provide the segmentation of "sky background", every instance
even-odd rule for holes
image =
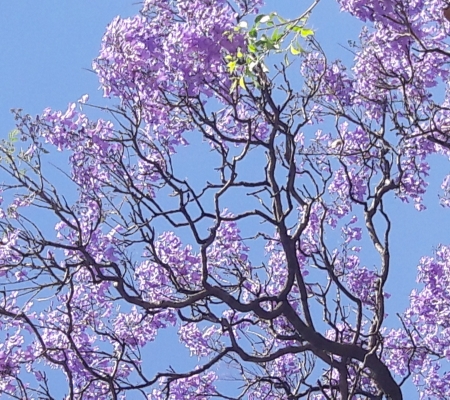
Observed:
[[[9,110],[13,108],[21,108],[27,113],[34,115],[41,113],[46,107],[65,110],[68,103],[78,100],[83,94],[89,93],[92,104],[102,104],[102,93],[97,90],[99,85],[95,74],[89,71],[92,59],[97,56],[102,36],[108,23],[117,15],[125,17],[135,15],[140,7],[131,1],[82,0],[68,2],[44,0],[32,1],[15,0],[0,2],[0,137],[5,138],[15,125]],[[393,214],[392,253],[393,272],[387,290],[393,296],[389,303],[390,323],[397,324],[394,313],[403,311],[408,303],[408,296],[415,283],[417,264],[421,256],[429,254],[439,243],[450,244],[448,228],[450,221],[449,215],[438,205],[437,192],[443,175],[450,172],[448,164],[441,161],[432,164],[437,178],[432,177],[430,194],[427,198],[429,209],[421,213],[416,212],[413,207],[403,207],[398,201],[390,205]],[[341,58],[349,62],[352,58],[352,54],[343,48],[349,39],[356,40],[360,25],[356,20],[340,13],[336,2],[332,0],[323,0],[309,23],[314,29],[317,37],[331,58]],[[308,2],[296,0],[269,1],[267,9],[275,9],[285,17],[294,17]],[[163,354],[159,356],[177,359],[177,354]],[[412,392],[408,398],[416,398]]]

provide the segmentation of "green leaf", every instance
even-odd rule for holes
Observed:
[[[289,26],[289,29],[295,32],[299,33],[301,32],[303,28],[299,26],[295,25],[293,26]]]
[[[16,128],[12,130],[11,130],[8,135],[8,140],[13,143],[17,141],[18,140],[17,135],[21,132]]]
[[[259,14],[261,15],[256,16],[255,20],[255,24],[259,24],[263,18],[267,17],[267,15],[263,14]]]
[[[302,53],[303,51],[304,50],[300,47],[301,48],[297,48],[293,45],[291,45],[290,48],[291,53],[294,55],[298,55]]]
[[[269,39],[266,43],[266,48],[269,50],[274,50],[278,48],[274,46],[276,45],[270,40]]]
[[[267,38],[263,39],[263,38],[255,42],[255,45],[258,47],[265,47],[267,42]]]
[[[239,80],[239,86],[244,89],[246,89],[245,81],[243,76],[241,76]]]
[[[255,53],[257,51],[257,47],[253,44],[251,42],[248,46],[248,50],[253,53]]]
[[[283,37],[283,33],[281,33],[277,30],[279,29],[275,29],[273,33],[272,34],[271,39],[273,42],[277,42],[278,41]]]
[[[235,59],[234,61],[230,61],[227,65],[229,72],[232,73],[234,72],[236,68],[237,62]]]
[[[314,35],[314,34],[313,30],[309,29],[302,29],[301,32],[300,31],[302,37],[307,37],[313,35]]]
[[[262,23],[266,23],[270,21],[271,21],[271,16],[269,15],[263,15],[258,22]]]
[[[293,29],[296,25],[292,23],[285,26],[287,27],[285,28],[287,31],[290,30],[295,30]]]

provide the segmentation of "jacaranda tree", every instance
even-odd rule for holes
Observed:
[[[328,58],[307,22],[318,1],[305,6],[304,14],[294,16],[262,13],[260,0],[145,0],[137,17],[111,21],[104,36],[99,55],[92,65],[110,106],[90,105],[86,95],[63,112],[47,109],[36,118],[15,110],[17,127],[0,147],[1,160],[0,261],[0,393],[6,398],[31,399],[92,399],[401,399],[405,382],[413,381],[422,399],[447,399],[450,392],[450,246],[441,245],[418,261],[418,288],[410,295],[410,305],[391,328],[385,321],[390,297],[385,288],[393,268],[391,238],[393,224],[391,204],[425,209],[423,198],[429,182],[429,157],[450,157],[450,119],[448,23],[443,0],[339,0],[342,10],[363,22],[364,29],[351,45],[353,65]],[[152,360],[152,344],[174,330],[178,335],[180,355],[187,348],[186,368]],[[450,207],[450,177],[442,176],[441,205]],[[107,118],[92,120],[87,113],[104,112]],[[59,169],[51,165],[66,160]]]

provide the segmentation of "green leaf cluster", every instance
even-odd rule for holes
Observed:
[[[238,86],[246,90],[246,81],[250,81],[257,85],[257,81],[255,73],[255,67],[258,66],[263,72],[269,72],[265,62],[266,58],[272,53],[285,53],[285,63],[289,64],[288,52],[292,55],[297,56],[305,51],[299,41],[315,34],[312,29],[306,27],[307,16],[302,16],[292,20],[285,19],[275,12],[268,14],[260,14],[255,17],[253,25],[249,26],[248,21],[240,21],[233,34],[238,32],[246,35],[247,49],[240,49],[234,54],[228,54],[225,58],[227,63],[227,67],[233,82],[230,92],[234,91]]]
[[[18,136],[20,132],[17,128],[12,130],[8,133],[8,141],[12,144],[18,141]]]

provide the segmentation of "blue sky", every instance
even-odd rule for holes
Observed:
[[[86,93],[90,93],[90,102],[101,105],[102,99],[96,76],[88,70],[100,47],[100,40],[107,24],[117,15],[128,16],[134,15],[140,7],[131,1],[89,0],[79,0],[75,2],[63,2],[59,0],[45,0],[33,1],[16,0],[1,2],[0,9],[0,137],[4,138],[15,125],[9,110],[17,107],[32,115],[39,114],[44,108],[65,109],[68,103],[76,100]],[[432,188],[429,197],[429,209],[421,213],[416,212],[412,206],[404,207],[397,201],[390,205],[394,220],[392,261],[394,269],[388,289],[393,296],[389,304],[391,315],[402,311],[408,303],[408,296],[415,282],[417,264],[421,256],[431,254],[431,249],[441,243],[450,243],[448,229],[450,225],[450,216],[439,207],[436,195],[441,175],[450,172],[448,167],[440,161],[433,164],[433,170],[439,173],[439,178],[431,180]],[[341,15],[335,1],[323,0],[310,22],[319,39],[332,58],[340,57],[350,61],[351,55],[338,44],[347,45],[347,39],[356,39],[360,26],[354,19]],[[270,0],[268,10],[276,4],[281,15],[289,17],[292,12],[300,9],[299,4],[307,3],[291,0]]]
[[[90,68],[92,59],[96,56],[100,47],[100,40],[108,23],[117,15],[130,16],[136,13],[138,6],[133,6],[131,1],[81,0],[74,2],[63,2],[55,0],[31,1],[14,1],[0,2],[0,48],[1,54],[0,77],[0,130],[2,134],[13,127],[13,121],[9,114],[9,109],[13,107],[23,108],[27,113],[34,114],[40,113],[45,107],[65,108],[69,102],[77,100],[82,94],[89,92],[97,102],[101,100],[101,93],[94,97],[98,85],[96,75],[85,70]]]

